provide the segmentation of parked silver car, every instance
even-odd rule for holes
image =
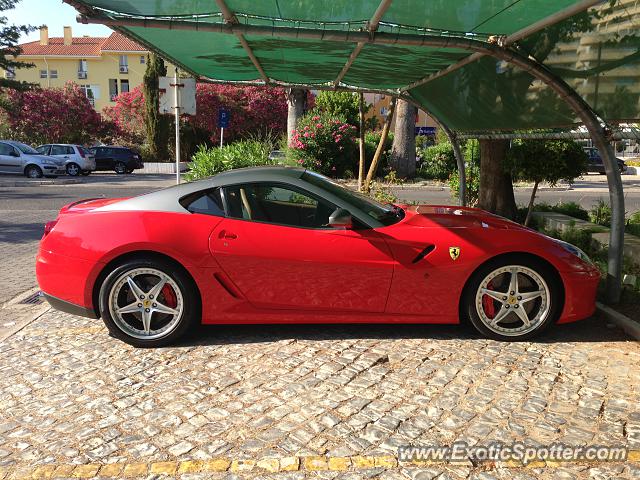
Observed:
[[[38,152],[44,155],[48,155],[53,157],[65,166],[66,173],[71,176],[77,176],[81,174],[86,176],[96,169],[96,162],[94,154],[82,146],[73,144],[46,144],[35,148]]]
[[[8,140],[0,140],[0,173],[9,173],[22,174],[30,178],[39,178],[43,176],[52,177],[65,173],[64,165],[57,163],[55,159],[41,154],[33,148],[20,142]]]

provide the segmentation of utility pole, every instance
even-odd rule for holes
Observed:
[[[174,102],[175,124],[175,144],[176,178],[176,183],[180,185],[180,87],[178,73],[178,69],[176,66],[174,74]]]

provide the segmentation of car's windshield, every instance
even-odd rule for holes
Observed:
[[[23,153],[28,154],[39,154],[39,152],[30,146],[27,145],[19,142],[13,142],[13,145],[17,148]]]
[[[378,202],[369,197],[346,188],[332,181],[328,178],[314,172],[306,171],[301,178],[309,183],[330,193],[359,209],[375,220],[387,226],[399,222],[405,215],[403,210],[390,204],[385,205]]]

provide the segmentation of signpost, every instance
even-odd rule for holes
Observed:
[[[224,146],[223,145],[224,128],[228,127],[230,120],[230,111],[220,107],[218,117],[218,123],[221,129],[220,140],[220,147]]]
[[[196,100],[195,96],[196,86],[195,78],[180,78],[178,74],[178,69],[176,68],[173,77],[161,77],[159,80],[159,89],[160,93],[159,108],[160,113],[165,114],[173,113],[175,118],[175,136],[176,146],[175,150],[176,172],[176,183],[180,184],[180,119],[181,115],[196,115]],[[171,95],[167,94],[170,90],[174,90]]]

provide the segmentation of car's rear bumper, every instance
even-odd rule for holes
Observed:
[[[595,304],[597,291],[600,278],[600,274],[596,267],[585,271],[561,273],[565,289],[565,298],[564,307],[558,323],[567,323],[583,319],[593,315],[597,306]]]
[[[86,260],[65,256],[40,249],[36,259],[36,275],[39,287],[46,297],[54,299],[49,301],[54,307],[64,311],[70,311],[75,314],[96,318],[92,295],[96,273],[96,264]],[[93,315],[86,315],[85,312],[94,312]],[[63,305],[71,305],[66,307]]]
[[[69,302],[46,293],[42,293],[47,301],[54,309],[67,313],[74,315],[79,316],[96,319],[99,317],[93,308],[89,308]]]

